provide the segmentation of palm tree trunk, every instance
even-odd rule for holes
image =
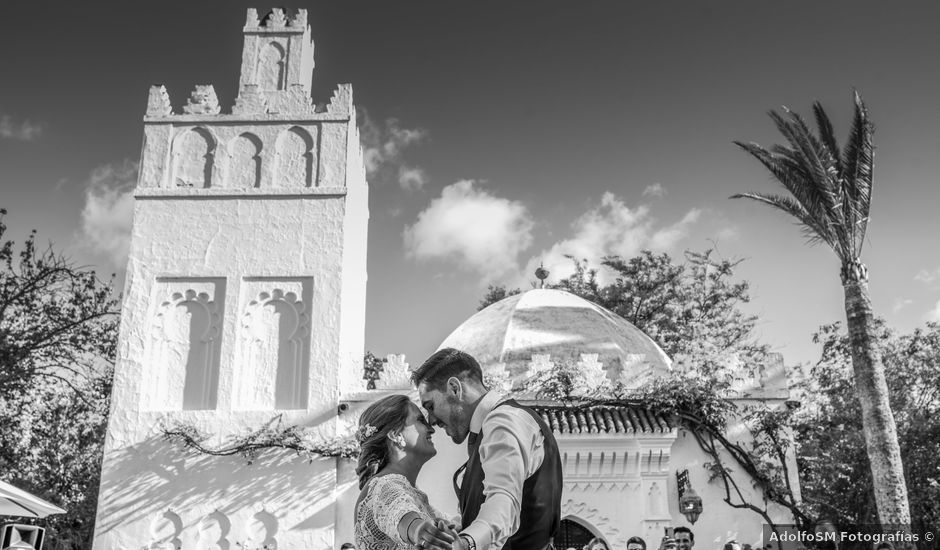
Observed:
[[[855,384],[862,411],[863,427],[872,476],[875,499],[880,523],[884,526],[897,526],[907,530],[911,522],[906,485],[894,417],[889,402],[887,385],[880,351],[875,344],[872,308],[865,266],[856,261],[853,265],[843,267],[843,283],[848,334],[851,347]]]

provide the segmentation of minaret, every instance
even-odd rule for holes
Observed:
[[[195,426],[219,444],[280,417],[280,422],[311,427],[325,439],[334,436],[339,396],[362,387],[366,275],[367,189],[351,86],[340,85],[329,102],[318,107],[310,98],[314,47],[305,9],[290,13],[277,8],[262,18],[250,8],[245,26],[239,92],[230,113],[223,113],[212,85],[196,86],[179,114],[174,112],[164,86],[152,86],[144,120],[144,136],[112,399],[98,507],[94,549],[263,547],[328,549],[334,547],[336,461],[268,452],[249,466],[243,458],[188,455],[162,438],[162,427],[181,422]]]

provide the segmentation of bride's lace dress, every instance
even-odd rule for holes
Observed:
[[[425,493],[412,486],[406,478],[399,474],[389,474],[372,478],[367,481],[365,488],[366,494],[357,504],[355,512],[355,538],[356,550],[409,550],[415,547],[400,537],[397,527],[403,516],[410,512],[416,512],[424,519],[435,519],[442,516],[431,506]]]

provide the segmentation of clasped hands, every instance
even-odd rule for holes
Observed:
[[[419,550],[468,550],[468,543],[466,539],[459,536],[455,525],[442,519],[432,520],[427,519],[416,524],[414,535],[412,539]]]

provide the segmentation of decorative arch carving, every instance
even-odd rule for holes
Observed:
[[[276,288],[271,291],[262,291],[248,304],[241,321],[243,347],[244,351],[237,398],[238,408],[256,410],[285,409],[298,409],[306,407],[308,369],[308,348],[309,322],[305,304],[296,293]]]
[[[647,492],[647,500],[646,505],[647,515],[653,517],[660,517],[668,515],[668,511],[665,499],[666,495],[665,480],[661,483],[658,481],[652,481]]]
[[[208,293],[189,289],[182,292],[173,292],[170,297],[159,305],[154,316],[148,382],[144,389],[146,400],[143,408],[157,410],[202,410],[215,408],[217,399],[218,363],[218,341],[221,319],[218,305]]]
[[[246,131],[230,141],[229,150],[230,159],[228,184],[235,188],[254,188],[260,186],[261,168],[262,160],[261,156],[262,148],[262,141],[255,135]]]
[[[274,40],[264,45],[259,53],[257,71],[257,81],[261,90],[266,91],[275,91],[285,89],[286,71],[286,53],[283,46]]]
[[[277,549],[278,545],[276,537],[279,526],[278,518],[263,508],[252,516],[251,537],[260,547],[273,550]]]
[[[216,145],[216,140],[206,128],[200,127],[195,127],[185,131],[175,139],[173,149],[173,184],[177,187],[184,187],[207,188],[211,186]]]
[[[207,515],[200,523],[197,548],[204,550],[230,550],[231,544],[228,539],[231,529],[231,522],[227,516],[217,510]]]
[[[179,515],[171,510],[167,510],[162,514],[154,518],[151,523],[150,528],[151,541],[149,545],[144,548],[151,550],[178,550],[181,546],[181,541],[180,537],[183,530],[183,523]]]
[[[295,126],[281,133],[278,137],[276,145],[276,170],[273,185],[277,187],[308,187],[313,186],[314,182],[313,174],[315,166],[315,139],[306,129]]]
[[[590,506],[584,502],[575,501],[574,499],[569,499],[562,504],[562,518],[574,518],[580,523],[596,534],[612,542],[619,540],[621,537],[620,529],[606,516],[600,513],[597,509]]]

